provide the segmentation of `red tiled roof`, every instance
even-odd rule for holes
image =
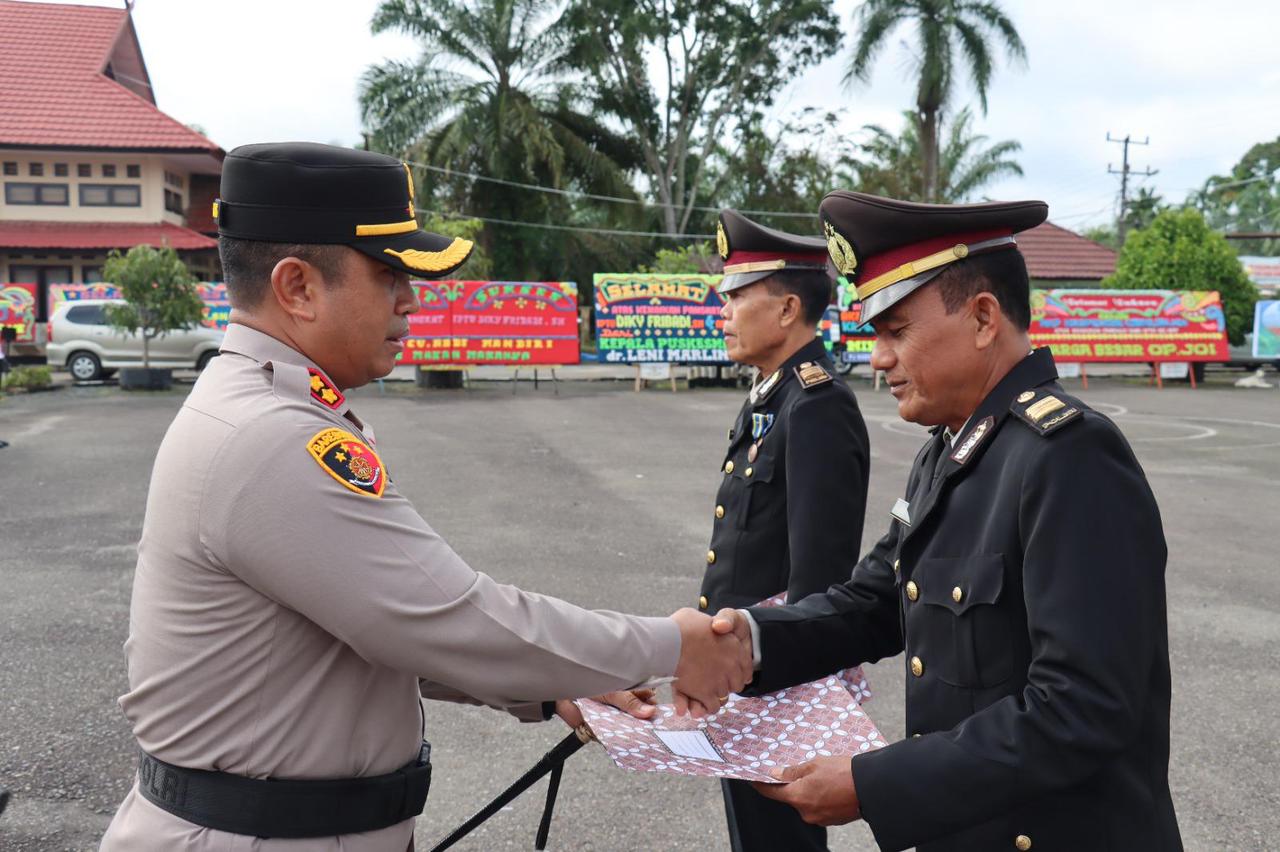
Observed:
[[[1046,222],[1016,236],[1018,246],[1026,260],[1029,277],[1033,279],[1076,279],[1099,280],[1115,272],[1117,252],[1062,227]]]
[[[0,221],[0,249],[55,250],[92,250],[125,249],[138,245],[166,246],[179,250],[216,249],[217,241],[189,229],[168,223],[76,223],[21,221]]]
[[[117,46],[142,63],[131,42],[134,37],[129,13],[123,9],[0,0],[0,145],[40,147],[67,146],[73,147],[180,150],[222,153],[216,144],[162,112],[151,102],[103,73]],[[132,84],[148,91],[146,80]],[[134,72],[134,62],[124,63]]]

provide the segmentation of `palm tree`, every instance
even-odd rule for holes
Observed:
[[[1022,148],[1015,140],[1004,140],[988,146],[986,135],[971,133],[972,113],[966,106],[945,127],[945,141],[939,151],[935,190],[932,196],[927,194],[923,152],[923,121],[916,111],[904,111],[905,127],[898,137],[877,125],[865,126],[871,138],[859,147],[862,155],[853,165],[859,188],[870,193],[908,200],[956,203],[969,200],[982,188],[998,178],[1023,175],[1022,167],[1010,156]]]
[[[383,0],[371,21],[374,33],[395,29],[417,38],[423,54],[413,62],[390,61],[368,68],[361,82],[360,100],[371,146],[415,162],[452,170],[452,175],[418,169],[425,192],[453,213],[500,220],[564,224],[575,215],[570,197],[473,180],[466,172],[508,181],[635,198],[625,170],[637,161],[633,146],[580,109],[585,100],[579,91],[554,69],[564,54],[564,38],[546,4],[533,0]],[[487,241],[497,274],[505,277],[550,275],[556,254],[545,230],[497,224],[504,239]]]
[[[923,162],[925,200],[936,201],[939,197],[939,146],[941,114],[951,99],[958,61],[966,65],[977,93],[984,116],[987,109],[987,92],[993,72],[992,38],[1003,40],[1009,60],[1026,64],[1025,47],[1016,29],[995,0],[866,0],[854,15],[860,32],[845,77],[845,83],[869,80],[873,61],[897,26],[906,21],[915,21],[917,39],[915,63],[918,76],[916,104],[920,127],[920,152]]]

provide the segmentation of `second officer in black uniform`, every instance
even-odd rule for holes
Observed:
[[[751,605],[784,591],[793,601],[848,580],[860,549],[869,470],[869,439],[854,394],[836,373],[815,328],[830,300],[832,285],[827,270],[827,245],[822,239],[795,236],[756,224],[734,211],[723,210],[716,239],[726,272],[721,285],[727,354],[736,362],[758,368],[757,379],[729,433],[699,606],[704,611]],[[722,782],[733,850],[826,850],[826,829],[804,823],[792,808],[760,796],[747,782]]]

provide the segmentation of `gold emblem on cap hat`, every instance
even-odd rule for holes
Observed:
[[[718,253],[722,259],[727,259],[729,255],[729,246],[727,236],[722,222],[717,222],[716,240]]]
[[[851,275],[857,267],[857,259],[853,247],[845,237],[837,231],[830,222],[823,222],[827,241],[828,251],[837,270],[841,275]]]

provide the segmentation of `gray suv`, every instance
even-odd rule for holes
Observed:
[[[90,381],[111,376],[118,368],[142,366],[142,338],[138,335],[120,333],[107,324],[104,307],[121,302],[110,300],[66,301],[57,306],[48,323],[47,360],[50,365],[67,368],[75,381]],[[224,331],[200,325],[167,332],[151,340],[149,345],[151,367],[202,370],[217,353],[224,336]]]

